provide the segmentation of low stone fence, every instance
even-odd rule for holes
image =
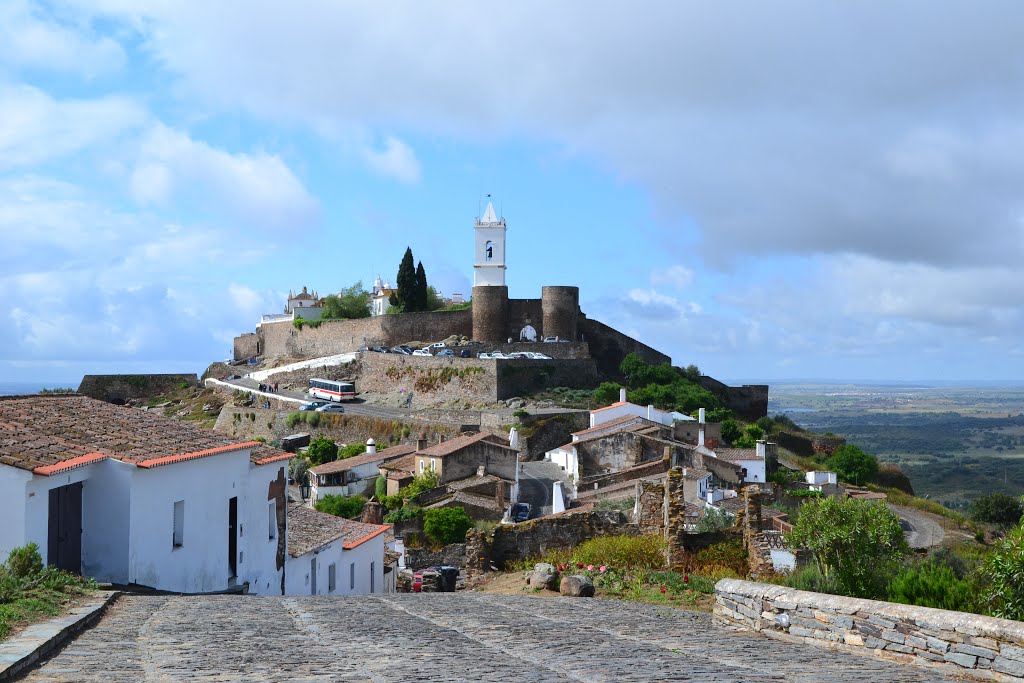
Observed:
[[[746,627],[783,640],[816,644],[868,653],[902,662],[936,667],[997,681],[1024,681],[1024,623],[964,613],[795,590],[775,585],[723,578],[716,584],[714,614],[721,620]]]
[[[457,543],[448,545],[439,550],[432,550],[428,548],[406,548],[406,566],[412,569],[419,569],[432,566],[447,565],[463,568],[466,563],[466,543]]]
[[[488,560],[501,568],[509,561],[543,557],[548,551],[572,548],[587,540],[600,536],[621,534],[638,535],[637,526],[629,522],[628,517],[620,511],[598,511],[576,512],[571,511],[538,518],[517,524],[499,524],[484,542],[482,550]]]

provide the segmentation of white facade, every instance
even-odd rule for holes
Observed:
[[[474,225],[475,239],[474,286],[505,286],[506,256],[506,225],[503,218],[499,219],[495,213],[492,203],[489,201],[483,216],[475,221]]]
[[[317,549],[296,557],[288,556],[286,563],[286,595],[358,595],[385,592],[384,575],[384,532],[347,550],[342,539],[334,540]]]
[[[805,473],[806,482],[811,485],[811,488],[818,487],[818,491],[822,485],[835,485],[837,482],[837,477],[835,472],[825,471],[813,471]]]
[[[565,472],[567,476],[573,483],[578,482],[579,478],[579,467],[578,458],[575,447],[570,444],[547,451],[544,458],[560,466]]]
[[[590,427],[595,427],[601,424],[629,416],[641,417],[666,426],[672,426],[675,421],[691,421],[695,418],[676,412],[669,412],[656,409],[653,405],[647,406],[642,406],[623,401],[590,412]]]

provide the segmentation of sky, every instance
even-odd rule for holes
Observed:
[[[0,380],[74,383],[90,372],[197,372],[230,355],[233,336],[254,329],[261,313],[281,312],[288,290],[307,286],[323,295],[379,275],[392,282],[407,245],[442,295],[471,292],[474,220],[487,193],[508,222],[508,284],[512,297],[538,297],[542,285],[578,285],[584,312],[720,379],[846,379],[1024,380],[1024,115],[1024,4],[1008,1],[715,1],[414,2],[115,0],[3,0],[0,4]]]

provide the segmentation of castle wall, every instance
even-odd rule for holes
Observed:
[[[753,421],[767,415],[769,385],[744,385],[736,387],[729,386],[709,376],[704,375],[699,378],[698,383],[706,389],[720,398],[725,406],[731,410],[740,418],[747,421]]]
[[[472,338],[477,341],[497,343],[506,342],[510,336],[508,286],[474,286],[472,297]]]
[[[543,326],[542,303],[540,299],[514,299],[509,301],[509,325],[507,334],[499,340],[503,342],[510,336],[517,343],[523,328],[528,324],[535,328],[538,342],[544,337]]]
[[[579,295],[579,288],[572,286],[544,286],[542,290],[542,299],[543,333],[545,337],[554,336],[571,341],[576,341],[578,337]]]
[[[598,321],[584,317],[579,320],[579,328],[583,341],[587,341],[592,356],[597,364],[598,369],[603,377],[620,377],[619,366],[627,354],[636,353],[645,361],[652,364],[658,364],[671,361],[670,357]]]
[[[253,333],[245,333],[234,338],[233,349],[233,360],[246,360],[258,356],[260,351],[259,342],[259,337]]]
[[[125,374],[121,375],[85,375],[77,391],[92,398],[110,403],[123,404],[129,399],[146,398],[168,393],[179,388],[183,385],[195,386],[199,383],[196,374]]]

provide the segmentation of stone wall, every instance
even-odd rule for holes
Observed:
[[[620,378],[619,366],[627,354],[636,353],[647,362],[652,364],[671,363],[670,357],[598,321],[581,316],[578,325],[581,339],[589,344],[591,353],[603,378]]]
[[[824,454],[831,455],[836,448],[847,443],[844,437],[829,437],[819,436],[809,437],[804,435],[787,432],[780,432],[773,438],[780,446],[799,456],[806,457],[813,457],[817,454]]]
[[[663,534],[665,529],[665,506],[664,483],[660,481],[653,481],[637,480],[635,496],[636,502],[634,520],[641,534]]]
[[[406,548],[406,566],[415,570],[433,566],[448,565],[463,568],[466,563],[467,543],[457,543],[445,546],[439,550],[433,550],[429,548]]]
[[[517,524],[500,525],[495,528],[489,542],[485,542],[485,551],[491,562],[500,567],[511,561],[543,557],[548,551],[572,548],[587,540],[600,536],[622,534],[636,535],[638,531],[636,525],[629,522],[626,515],[618,511],[590,511],[586,512],[569,512],[544,517]]]
[[[234,360],[246,360],[258,356],[260,352],[259,337],[254,333],[246,333],[234,338],[233,349],[233,356]]]
[[[548,414],[536,417],[528,418],[526,426],[520,433],[521,460],[542,460],[546,452],[570,442],[572,433],[585,429],[589,426],[589,413],[585,411],[578,411],[552,415]],[[507,423],[516,419],[508,415],[503,417]]]
[[[707,375],[701,375],[697,381],[700,385],[718,397],[722,401],[724,406],[730,409],[740,418],[747,421],[753,421],[767,415],[769,385],[755,385],[729,386]]]
[[[964,613],[800,591],[775,585],[728,579],[723,579],[716,584],[714,613],[720,620],[745,627],[784,640],[835,647],[872,654],[905,663],[918,664],[1000,681],[1024,681],[1024,623]]]
[[[498,363],[498,384],[496,388],[497,399],[501,400],[521,396],[556,387],[566,387],[576,389],[586,389],[595,387],[598,382],[598,374],[596,365],[592,359],[557,360],[500,359],[492,362]]]
[[[198,384],[198,377],[194,374],[119,374],[115,375],[84,375],[77,392],[108,403],[123,404],[130,399],[148,398],[169,393],[185,385],[193,387]]]

